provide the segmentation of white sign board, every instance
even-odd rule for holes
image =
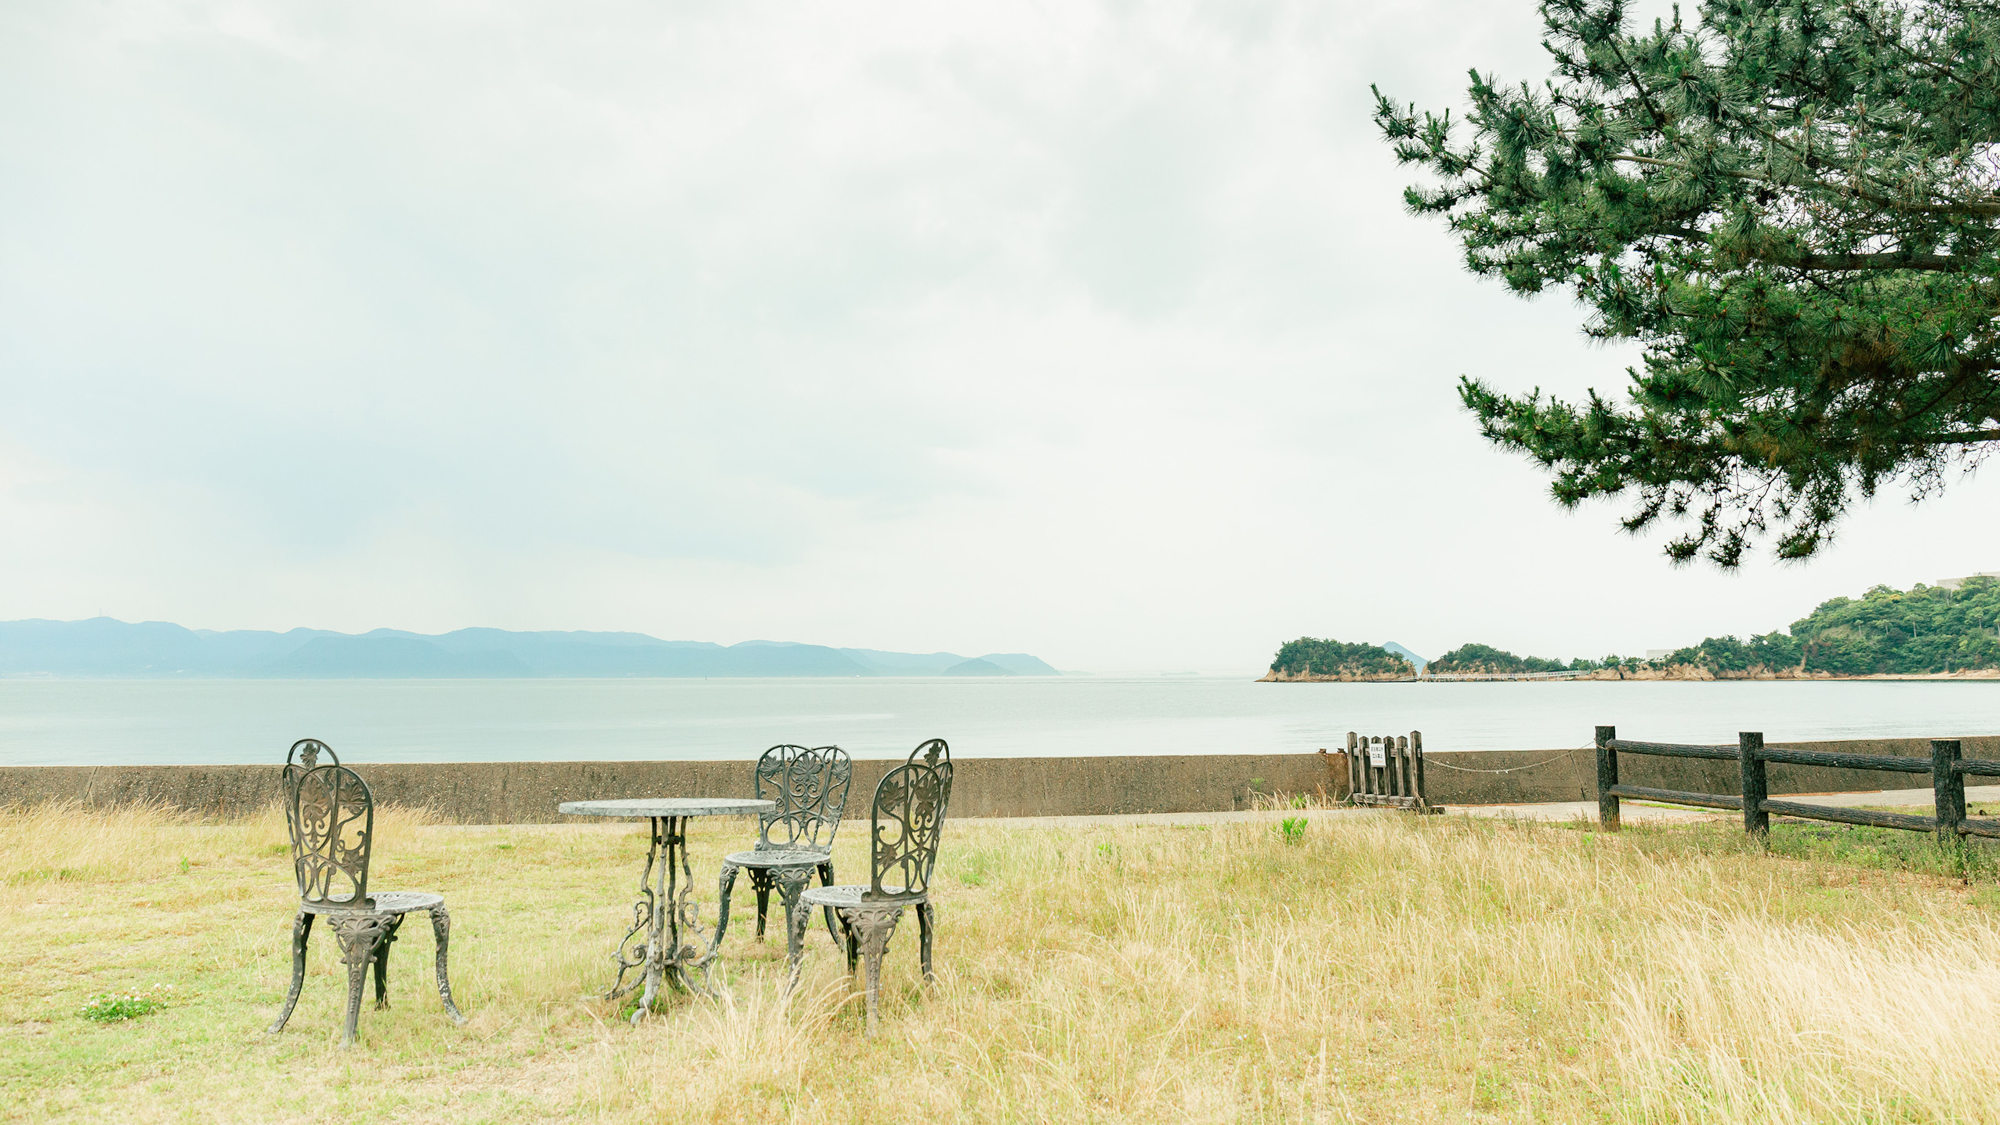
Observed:
[[[1385,744],[1371,743],[1368,750],[1370,764],[1372,768],[1386,768],[1387,761]]]

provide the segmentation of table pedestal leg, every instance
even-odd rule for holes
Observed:
[[[689,899],[692,877],[685,837],[686,817],[652,817],[649,850],[634,911],[634,924],[615,955],[620,965],[618,977],[607,997],[615,998],[640,987],[641,995],[632,1019],[636,1023],[650,1012],[663,984],[680,991],[711,994],[706,975],[714,954],[702,956],[696,941],[683,942],[683,926],[688,927],[690,939],[698,925]],[[639,978],[627,985],[625,977],[636,970]],[[633,948],[643,930],[644,948]]]
[[[653,970],[660,925],[659,896],[654,889],[655,872],[661,860],[662,835],[658,818],[651,820],[648,852],[633,909],[633,923],[613,953],[619,967],[613,986],[605,993],[605,999],[616,999],[644,985],[647,1002],[657,990]],[[635,973],[638,978],[628,983],[627,976]]]
[[[668,911],[668,939],[663,973],[678,990],[714,997],[716,993],[710,982],[710,970],[716,954],[714,943],[703,941],[696,905],[691,901],[693,878],[685,834],[688,818],[675,818],[669,838],[670,854],[666,902]],[[678,868],[672,866],[672,855],[678,855]]]
[[[657,880],[657,887],[647,887],[650,910],[643,977],[643,990],[632,1020],[635,1024],[649,1013],[658,994],[663,975],[663,944],[666,938],[665,923],[675,913],[671,893],[675,857],[678,851],[677,818],[652,818],[647,873]]]

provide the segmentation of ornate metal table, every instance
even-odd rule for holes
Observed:
[[[685,828],[689,817],[756,814],[775,807],[771,800],[728,798],[658,798],[654,799],[573,801],[559,804],[559,812],[569,815],[650,819],[650,845],[634,908],[634,923],[613,953],[620,968],[606,998],[618,998],[643,985],[643,992],[633,1019],[635,1023],[649,1012],[663,982],[679,990],[714,995],[707,977],[716,952],[697,941],[698,922],[694,903],[689,900],[692,876],[686,851]],[[627,976],[636,972],[639,976],[628,983]],[[643,946],[636,944],[643,934]]]

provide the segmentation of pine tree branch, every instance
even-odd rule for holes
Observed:
[[[1803,190],[1834,190],[1886,209],[1908,214],[1931,215],[1952,215],[1968,217],[2000,217],[2000,199],[1975,198],[1944,204],[1909,203],[1844,184],[1801,183],[1738,169],[1715,168],[1710,170],[1715,174],[1744,181]],[[1684,162],[1630,154],[1619,154],[1611,157],[1612,161],[1686,172],[1691,171]],[[1800,152],[1773,138],[1766,138],[1798,156]]]
[[[1757,256],[1756,260],[1779,266],[1811,270],[1840,271],[1861,271],[1887,269],[1906,269],[1937,272],[1962,272],[1978,265],[1983,258],[1915,253],[1904,251],[1893,252],[1801,255],[1791,258]]]

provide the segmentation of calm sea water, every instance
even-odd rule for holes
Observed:
[[[898,756],[926,737],[945,736],[962,757],[1301,752],[1343,745],[1346,730],[1387,733],[1421,729],[1431,750],[1550,749],[1588,745],[1595,724],[1614,723],[1627,738],[1731,742],[1738,730],[1762,730],[1771,741],[1895,735],[1942,737],[2000,733],[2000,682],[1263,684],[1241,677],[1076,677],[1043,679],[197,680],[0,680],[0,765],[269,762],[299,737],[321,737],[356,762],[570,759],[749,759],[774,742],[838,743],[860,757]]]

